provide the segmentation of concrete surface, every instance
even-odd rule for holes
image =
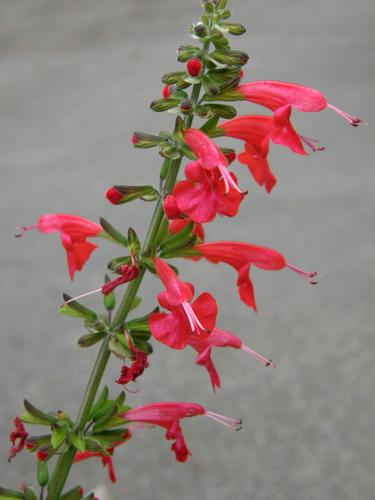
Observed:
[[[139,394],[127,396],[133,406],[156,400],[192,400],[219,412],[244,419],[244,430],[235,434],[203,418],[182,422],[193,455],[187,464],[176,464],[160,429],[140,432],[115,455],[118,483],[112,490],[112,499],[157,500],[372,500],[375,494],[374,455],[374,207],[374,0],[254,0],[250,2],[231,1],[234,17],[248,26],[247,34],[232,43],[250,52],[247,79],[276,79],[301,82],[321,89],[333,103],[365,119],[370,125],[354,129],[330,110],[311,116],[294,113],[293,121],[299,131],[321,140],[327,151],[302,159],[281,148],[272,148],[272,167],[279,181],[271,196],[256,186],[238,164],[241,186],[251,189],[237,220],[219,220],[207,227],[207,239],[237,239],[267,245],[283,252],[291,263],[322,273],[321,285],[312,287],[289,272],[271,273],[252,271],[260,314],[256,316],[237,300],[234,271],[223,266],[183,264],[182,275],[200,290],[213,290],[220,307],[219,325],[239,334],[245,342],[276,361],[276,371],[264,369],[241,352],[216,351],[215,358],[222,380],[222,390],[213,395],[205,370],[195,366],[192,352],[174,352],[157,344],[150,368],[139,382]],[[74,345],[81,332],[79,321],[57,316],[62,290],[74,294],[97,287],[112,249],[103,243],[73,285],[69,282],[64,256],[57,237],[32,234],[18,241],[13,238],[16,225],[34,223],[40,214],[51,212],[75,213],[97,220],[101,214],[125,230],[130,224],[142,234],[153,207],[137,203],[119,208],[108,206],[102,194],[113,183],[156,182],[160,159],[151,151],[135,151],[128,141],[132,130],[155,132],[171,126],[171,115],[151,113],[147,104],[161,93],[160,75],[179,68],[175,60],[175,48],[188,40],[185,27],[199,16],[199,1],[140,0],[0,0],[1,105],[1,298],[2,338],[0,358],[0,483],[12,487],[22,480],[35,481],[32,456],[18,456],[10,466],[6,460],[12,417],[20,412],[23,397],[46,409],[63,408],[75,415],[96,349],[81,351]],[[77,466],[70,483],[90,488],[107,480],[99,460]],[[112,390],[121,364],[114,359],[106,378]],[[149,287],[155,293],[161,286],[152,278]],[[248,104],[241,109],[256,113],[258,108]],[[153,303],[146,299],[142,313]]]

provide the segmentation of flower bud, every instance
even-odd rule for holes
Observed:
[[[208,34],[208,30],[206,25],[201,22],[198,22],[198,23],[192,26],[192,33],[199,38],[203,38],[207,36]]]
[[[48,484],[49,478],[48,464],[44,461],[38,461],[37,468],[37,480],[40,487],[44,487]]]
[[[186,68],[187,72],[190,76],[195,77],[199,75],[201,71],[202,67],[202,64],[200,59],[196,58],[192,58],[187,61]]]
[[[145,201],[154,201],[158,199],[159,195],[158,191],[151,186],[129,186],[117,185],[108,189],[106,193],[106,197],[111,204],[117,205],[127,203],[135,200],[139,198]]]
[[[216,50],[210,54],[210,57],[221,64],[233,65],[237,66],[241,66],[247,63],[249,56],[243,51],[232,50],[228,50],[222,49],[224,50]]]
[[[182,217],[182,213],[178,207],[175,199],[173,195],[169,194],[164,198],[163,205],[163,209],[166,216],[168,220],[173,219],[171,220],[176,219]]]
[[[193,101],[190,99],[183,99],[180,104],[180,108],[183,113],[187,113],[190,112],[193,108]]]
[[[202,5],[206,12],[209,13],[209,14],[214,12],[215,8],[214,2],[210,0],[202,0]]]
[[[198,47],[191,45],[183,45],[178,48],[178,55],[177,60],[180,62],[187,62],[190,58],[195,57],[200,50],[199,47]]]
[[[179,101],[178,99],[168,98],[160,98],[162,99],[157,99],[151,102],[150,107],[153,111],[158,112],[163,112],[178,106],[179,105]]]
[[[157,146],[163,139],[162,137],[149,134],[142,132],[137,131],[132,134],[131,140],[132,144],[137,148],[149,148]],[[164,88],[163,90],[163,97],[164,95]]]
[[[230,34],[238,36],[243,34],[246,32],[246,28],[242,25],[238,23],[222,23],[221,25],[222,27],[227,29]]]
[[[166,99],[168,99],[170,96],[171,95],[170,91],[170,87],[168,84],[164,86],[162,92],[162,96]]]

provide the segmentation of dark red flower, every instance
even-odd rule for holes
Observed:
[[[117,286],[121,285],[133,280],[138,276],[139,272],[139,267],[136,265],[132,265],[125,264],[120,266],[117,272],[120,276],[106,283],[101,287],[101,291],[103,295],[107,295],[111,293]]]
[[[28,435],[22,422],[20,418],[17,417],[13,419],[14,428],[11,432],[9,437],[11,445],[8,456],[9,463],[17,454],[23,450]]]
[[[217,311],[217,307],[216,302],[212,295],[206,292],[199,295],[191,304],[194,294],[194,289],[191,283],[181,282],[169,265],[165,263],[162,259],[154,258],[156,271],[166,290],[158,294],[158,301],[161,306],[171,312],[169,313],[154,313],[149,316],[149,324],[152,335],[158,340],[175,349],[182,349],[186,346],[191,335],[208,335],[215,326]]]
[[[92,243],[87,241],[87,238],[100,236],[103,231],[101,226],[87,219],[75,215],[61,214],[45,214],[39,218],[37,224],[30,226],[21,227],[22,232],[19,236],[35,228],[44,233],[59,232],[62,244],[67,254],[67,260],[70,277],[73,280],[75,272],[81,270],[83,266],[97,246]]]
[[[125,385],[130,382],[135,381],[144,371],[149,365],[148,360],[148,355],[140,351],[136,351],[134,354],[134,358],[130,367],[127,367],[125,364],[122,368],[120,377],[116,381],[117,384]]]

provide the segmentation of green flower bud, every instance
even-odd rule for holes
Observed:
[[[48,484],[49,480],[49,475],[48,466],[46,462],[44,461],[39,461],[37,467],[37,480],[40,487],[44,487]]]
[[[227,29],[230,34],[235,35],[241,35],[245,33],[246,32],[246,28],[242,25],[238,23],[222,23],[221,26]]]
[[[228,50],[222,49],[224,50],[216,50],[210,54],[210,57],[216,61],[222,64],[241,66],[247,63],[249,56],[243,51],[232,50]]]

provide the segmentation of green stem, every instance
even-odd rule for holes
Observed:
[[[110,352],[108,348],[108,338],[106,338],[102,344],[88,382],[76,420],[76,428],[83,429],[89,418],[90,411],[96,396],[96,394],[110,356]],[[48,489],[48,494],[46,500],[58,500],[60,496],[73,463],[76,450],[72,445],[64,454],[59,457],[55,465],[54,469]],[[143,279],[146,269],[142,269],[136,279],[130,282],[114,318],[112,324],[113,328],[119,327],[123,324],[130,310],[135,297]],[[142,249],[142,254],[147,255],[151,252],[162,224],[165,219],[163,208],[163,198],[160,197],[155,208]],[[174,160],[166,159],[164,165],[168,170],[164,185],[164,194],[169,193],[173,188],[177,178],[182,158]],[[198,102],[201,87],[200,83],[193,86],[191,98],[194,102]],[[185,128],[190,128],[193,120],[194,115],[192,114],[185,118]],[[204,50],[208,49],[209,42],[205,42]]]

